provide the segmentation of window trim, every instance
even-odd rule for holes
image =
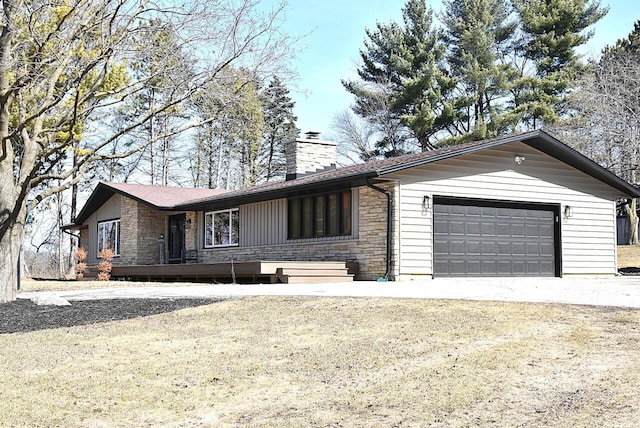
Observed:
[[[240,215],[239,208],[233,208],[229,209],[204,212],[203,219],[203,248],[208,249],[222,248],[235,247],[239,247],[240,235]],[[238,228],[236,232],[237,243],[221,244],[216,245],[215,241],[213,225],[215,224],[215,215],[223,213],[229,213],[229,238],[231,238],[231,234],[233,218],[232,213],[237,211],[238,219]],[[212,218],[211,223],[212,227],[211,232],[207,231],[207,216],[211,214]],[[211,245],[207,245],[207,237],[208,233],[211,233]]]
[[[120,249],[121,245],[120,241],[121,233],[121,221],[120,217],[115,219],[103,220],[97,222],[96,229],[97,234],[96,247],[96,257],[100,260],[100,253],[102,250],[100,247],[100,227],[106,224],[114,223],[116,226],[114,251],[114,257],[120,257]],[[106,242],[104,235],[104,227],[103,230],[103,242]]]
[[[354,230],[353,219],[354,199],[352,189],[319,193],[298,197],[287,198],[287,241],[313,240],[325,240],[339,238],[349,237],[353,236]],[[333,206],[330,202],[330,197],[335,197],[335,206],[338,224],[338,233],[330,233],[331,228],[331,207]],[[319,197],[322,201],[322,234],[318,234],[320,217],[317,210]],[[345,215],[345,206],[343,198],[345,194],[349,194],[349,210],[348,215]],[[310,224],[312,231],[308,234],[305,226]],[[305,201],[311,205],[305,209]],[[298,228],[297,233],[294,233],[296,227]],[[305,216],[310,214],[310,219]]]

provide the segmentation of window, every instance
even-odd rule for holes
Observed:
[[[232,209],[230,210],[218,211],[205,213],[205,247],[208,248],[230,246],[237,246],[239,243],[239,209]]]
[[[331,236],[342,236],[351,234],[352,210],[351,190],[348,191],[309,196],[300,198],[293,198],[288,200],[288,235],[290,239],[313,238]]]
[[[98,223],[98,245],[97,249],[99,258],[99,253],[105,248],[111,248],[114,252],[116,256],[120,256],[120,219],[116,220],[104,221]]]

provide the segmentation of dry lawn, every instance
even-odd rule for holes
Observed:
[[[618,264],[618,268],[635,267],[640,267],[640,246],[636,245],[627,245],[623,246],[617,246]]]
[[[0,335],[0,426],[130,427],[153,426],[183,427],[219,426],[297,427],[302,426],[380,427],[403,426],[597,426],[640,427],[640,310],[535,304],[384,299],[312,298],[245,298],[138,319],[54,330]]]

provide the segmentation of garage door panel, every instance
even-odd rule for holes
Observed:
[[[466,234],[467,236],[471,236],[475,235],[476,236],[480,236],[481,234],[481,223],[473,221],[474,222],[470,222],[466,223]]]
[[[536,224],[526,224],[525,227],[525,236],[528,238],[538,238],[540,234],[539,227],[539,226],[536,221]],[[534,219],[537,220],[539,219]]]
[[[495,206],[486,206],[486,201],[475,205],[467,201],[458,205],[455,200],[444,203],[434,203],[434,276],[459,276],[470,275],[493,276],[531,275],[540,276],[554,276],[556,272],[555,213],[553,206],[535,207],[506,206],[508,202],[501,202]]]
[[[526,255],[529,257],[539,256],[541,255],[540,246],[539,244],[534,242],[535,243],[527,243],[525,244],[526,250]]]
[[[497,255],[498,251],[498,243],[494,241],[483,241],[482,244],[482,250],[481,254],[484,255],[489,255],[493,256]]]
[[[517,261],[509,262],[504,262],[510,266],[512,274],[515,275],[525,275],[527,272],[526,267],[526,263],[523,261],[519,260]]]
[[[439,220],[435,220],[434,223],[434,233],[440,233],[445,234],[449,233],[449,224],[447,221]]]
[[[449,224],[449,234],[452,235],[459,235],[464,236],[465,234],[465,224],[463,221],[455,220],[451,220]]]
[[[450,253],[453,255],[466,255],[466,245],[465,241],[450,241],[449,248]]]
[[[541,225],[539,229],[539,236],[542,237],[546,238],[553,239],[554,235],[554,230],[553,226],[545,225]],[[549,220],[552,221],[554,220]]]
[[[482,216],[485,218],[496,217],[497,213],[497,211],[495,207],[482,207]]]
[[[526,236],[526,228],[524,223],[515,223],[511,225],[511,234],[509,234],[513,237],[521,238],[525,238]]]
[[[489,222],[487,223],[482,223],[482,236],[485,237],[493,237],[497,236],[496,229],[496,223],[494,222]]]
[[[511,254],[513,255],[522,256],[526,256],[526,246],[525,242],[519,241],[517,242],[512,242],[511,245]],[[507,256],[510,254],[504,254],[503,255]]]

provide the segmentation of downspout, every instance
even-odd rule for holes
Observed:
[[[391,259],[392,237],[392,193],[377,186],[371,183],[367,177],[366,181],[366,185],[370,188],[377,192],[385,194],[387,198],[387,213],[386,248],[386,270],[384,276],[377,280],[381,282],[388,281],[389,276],[391,272]]]

